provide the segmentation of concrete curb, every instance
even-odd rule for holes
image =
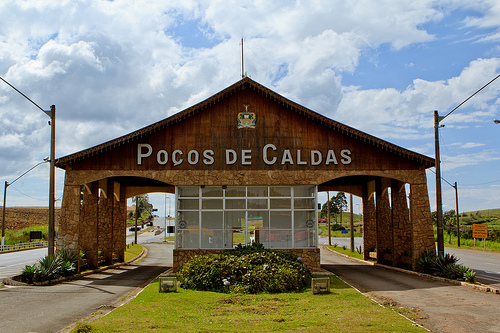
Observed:
[[[146,248],[143,245],[141,254],[134,258],[127,261],[106,266],[100,267],[96,269],[83,272],[67,277],[61,277],[57,279],[40,282],[35,282],[32,284],[21,282],[13,279],[13,277],[9,278],[5,278],[2,280],[3,284],[13,286],[45,286],[57,284],[67,281],[78,279],[85,276],[101,272],[108,269],[111,269],[123,266],[128,265],[139,260],[146,256],[148,252]]]
[[[335,253],[351,260],[364,264],[371,265],[379,267],[390,270],[396,271],[407,274],[421,277],[435,281],[437,281],[454,285],[459,285],[478,291],[487,293],[491,293],[500,295],[500,289],[494,288],[493,287],[481,284],[474,284],[462,281],[448,279],[427,274],[403,269],[398,267],[394,267],[372,262],[367,261],[356,258],[351,257],[333,250],[324,245],[327,250]]]

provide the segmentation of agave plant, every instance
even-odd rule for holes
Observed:
[[[30,283],[32,283],[34,279],[35,275],[37,271],[37,267],[35,263],[34,265],[26,265],[22,271],[22,275],[25,282]]]
[[[35,281],[41,281],[54,279],[59,277],[60,275],[59,271],[60,267],[61,260],[56,256],[46,256],[38,261],[38,271],[35,275]]]

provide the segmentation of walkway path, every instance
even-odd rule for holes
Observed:
[[[500,332],[500,295],[476,291],[466,287],[437,282],[352,260],[322,247],[321,252],[321,259],[322,267],[336,274],[366,295],[385,305],[405,308],[418,316],[417,322],[433,332],[449,332],[453,333],[468,332]]]

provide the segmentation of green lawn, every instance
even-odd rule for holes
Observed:
[[[137,244],[130,244],[128,245],[127,245],[125,253],[125,261],[131,260],[132,259],[136,257],[142,253],[143,248],[141,245]]]
[[[365,297],[336,278],[331,276],[331,294],[313,295],[310,290],[298,293],[248,295],[227,294],[179,289],[177,293],[159,293],[157,279],[152,283],[131,302],[92,322],[80,325],[72,332],[246,332],[268,332],[272,331],[287,332],[295,331],[306,332],[425,332],[411,322],[390,309],[382,307]],[[399,309],[399,312],[408,313],[409,310]]]

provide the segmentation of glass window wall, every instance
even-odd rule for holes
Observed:
[[[315,186],[282,186],[266,187],[262,186],[250,187],[235,186],[231,187],[214,186],[206,187],[176,187],[176,205],[177,209],[176,232],[176,248],[194,249],[198,248],[209,249],[233,248],[239,244],[248,245],[254,242],[261,243],[267,248],[300,248],[317,247],[317,190]]]

